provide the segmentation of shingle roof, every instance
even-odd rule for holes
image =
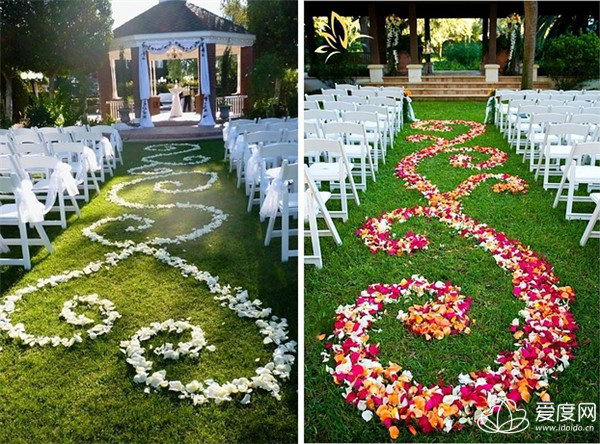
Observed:
[[[249,31],[227,19],[221,17],[195,5],[181,1],[163,1],[120,26],[113,31],[114,37],[121,37],[139,34],[171,33],[178,32],[213,31],[248,34]]]

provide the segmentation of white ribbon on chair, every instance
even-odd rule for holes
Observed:
[[[248,160],[247,159],[246,166],[245,175],[247,183],[253,183],[256,179],[261,165],[261,161],[260,150],[257,148],[252,151],[252,154]]]
[[[282,179],[283,168],[279,174],[271,183],[268,187],[266,191],[266,196],[264,201],[261,206],[260,211],[260,217],[270,217],[276,215],[279,207],[279,203],[283,197],[286,185]]]
[[[80,160],[79,167],[76,175],[76,179],[77,183],[82,183],[86,178],[88,171],[92,172],[100,170],[99,168],[95,153],[88,147],[84,147],[82,155]]]
[[[101,145],[104,155],[107,159],[113,159],[115,155],[115,152],[113,146],[108,138],[104,137],[102,137],[101,141]]]
[[[47,212],[44,205],[37,198],[33,191],[33,187],[32,182],[28,179],[24,179],[17,188],[13,189],[18,202],[21,222],[26,223],[40,223],[44,221],[44,216]]]
[[[231,155],[232,159],[237,160],[242,160],[245,152],[247,148],[247,145],[245,136],[243,134],[236,137]]]
[[[67,192],[70,197],[79,194],[77,183],[71,173],[72,169],[71,166],[64,163],[58,163],[49,179],[48,186],[48,190],[45,205],[45,211],[47,212],[51,210],[55,203],[59,193]]]

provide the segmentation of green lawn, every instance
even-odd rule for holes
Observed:
[[[13,319],[26,325],[29,332],[40,335],[69,335],[78,330],[57,318],[63,303],[74,296],[95,293],[112,301],[121,315],[112,331],[94,341],[87,339],[70,349],[46,347],[27,348],[0,333],[0,442],[295,442],[297,438],[297,373],[294,366],[291,380],[282,383],[282,400],[278,401],[265,391],[253,392],[251,404],[241,406],[238,395],[233,402],[194,407],[189,400],[179,400],[172,392],[144,393],[144,386],[133,381],[134,371],[119,349],[119,342],[130,338],[138,329],[155,321],[189,318],[204,330],[208,343],[218,347],[214,352],[202,351],[198,360],[166,361],[152,354],[156,369],[167,369],[169,378],[185,381],[213,378],[218,382],[254,375],[254,369],[270,360],[273,347],[262,343],[263,339],[253,321],[241,318],[215,301],[205,285],[184,277],[176,270],[144,254],[136,254],[112,268],[33,293],[20,302]],[[277,315],[289,319],[291,338],[297,338],[297,261],[280,264],[280,242],[275,240],[269,248],[262,247],[266,223],[260,224],[257,210],[247,214],[245,192],[236,188],[234,175],[228,173],[222,159],[222,141],[201,141],[202,154],[212,159],[199,166],[173,167],[176,171],[193,169],[218,172],[219,180],[207,191],[172,195],[153,192],[154,180],[126,188],[120,195],[130,201],[152,203],[178,201],[213,205],[228,214],[228,219],[216,230],[198,239],[166,247],[169,252],[220,278],[220,283],[247,288],[251,300],[259,299]],[[171,236],[188,232],[210,221],[205,212],[187,209],[139,210],[122,208],[106,199],[110,186],[136,177],[127,174],[126,169],[140,164],[140,157],[155,153],[142,152],[146,143],[127,143],[125,147],[125,165],[82,210],[82,219],[70,218],[68,230],[49,229],[56,252],[50,256],[44,249],[37,249],[30,273],[16,267],[2,267],[1,292],[3,296],[38,280],[67,270],[79,269],[116,248],[92,242],[82,235],[82,229],[103,217],[131,213],[155,219],[155,224],[145,232],[123,233],[132,221],[122,221],[101,227],[97,231],[110,239],[131,238],[140,243],[146,236]],[[188,188],[205,183],[209,178],[176,177]],[[162,334],[150,341],[155,347],[169,339],[175,343],[185,337]],[[181,161],[185,154],[164,159]]]
[[[452,132],[426,132],[413,130],[406,126],[379,172],[377,179],[361,197],[361,207],[351,204],[349,221],[336,223],[344,245],[336,247],[330,237],[321,239],[325,268],[305,267],[305,439],[310,442],[377,442],[390,440],[387,429],[375,417],[368,423],[361,418],[360,412],[342,398],[342,389],[334,384],[322,361],[325,341],[320,342],[317,336],[332,333],[334,312],[339,305],[353,303],[360,291],[375,283],[398,283],[403,278],[418,273],[430,281],[448,280],[461,287],[464,294],[474,299],[469,317],[477,319],[471,334],[452,336],[438,342],[429,342],[406,331],[401,322],[395,319],[396,309],[376,324],[382,332],[373,332],[370,343],[381,343],[380,361],[393,361],[412,371],[416,381],[434,385],[441,377],[448,383],[455,383],[459,374],[497,366],[493,362],[499,350],[512,348],[514,340],[507,329],[522,305],[513,295],[510,275],[498,267],[490,254],[435,219],[415,218],[393,228],[399,234],[409,231],[428,235],[430,242],[428,251],[395,257],[383,253],[371,254],[354,232],[366,219],[397,208],[427,204],[426,199],[414,190],[407,190],[402,181],[394,176],[394,167],[399,160],[410,153],[429,146],[432,142],[410,143],[404,140],[408,134],[426,133],[450,139],[466,131],[466,127],[454,127]],[[494,181],[480,184],[470,196],[462,198],[464,213],[522,242],[550,261],[563,285],[570,285],[575,289],[577,300],[571,308],[581,329],[577,332],[579,344],[574,361],[550,386],[549,393],[554,403],[598,402],[599,324],[599,241],[591,239],[585,248],[579,247],[579,240],[587,222],[564,220],[565,202],[556,209],[551,208],[555,192],[544,190],[499,133],[492,125],[487,132],[464,144],[501,148],[510,154],[507,164],[490,169],[490,173],[507,173],[521,177],[529,183],[528,194],[495,194],[490,188]],[[538,442],[599,442],[599,424],[585,421],[580,425],[596,427],[592,432],[543,432],[535,430],[537,396],[526,407],[531,426],[526,431],[512,435],[491,435],[469,426],[460,432],[412,436],[406,429],[402,429],[397,442],[414,441],[498,442],[515,441]],[[414,105],[417,117],[423,119],[453,119],[482,121],[486,104],[479,102],[422,102]],[[450,190],[477,171],[450,167],[448,153],[424,161],[418,169],[444,192]],[[591,212],[593,208],[588,204],[583,210]],[[475,159],[485,159],[484,155],[475,155]],[[400,303],[398,309],[406,308]]]

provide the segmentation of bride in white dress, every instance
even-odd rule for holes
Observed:
[[[180,117],[183,115],[181,104],[180,93],[184,91],[183,87],[182,89],[177,82],[174,87],[169,90],[172,95],[172,105],[169,118],[173,118]]]

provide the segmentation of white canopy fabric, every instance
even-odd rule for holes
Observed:
[[[201,48],[201,71],[200,75],[201,81],[201,92],[203,95],[203,108],[202,117],[198,125],[199,126],[214,126],[215,123],[210,104],[211,94],[210,76],[208,62],[208,53],[206,43],[202,41]]]
[[[176,46],[184,52],[189,52],[196,48],[201,47],[201,73],[202,93],[204,96],[204,104],[202,118],[198,125],[215,125],[214,119],[210,106],[210,88],[211,90],[206,44],[203,39],[189,41],[179,41],[177,40],[157,42],[143,42],[139,49],[139,81],[141,108],[140,113],[140,127],[145,128],[154,127],[151,116],[148,103],[150,96],[150,82],[148,60],[148,53],[153,53],[157,54],[166,52],[171,46]]]

